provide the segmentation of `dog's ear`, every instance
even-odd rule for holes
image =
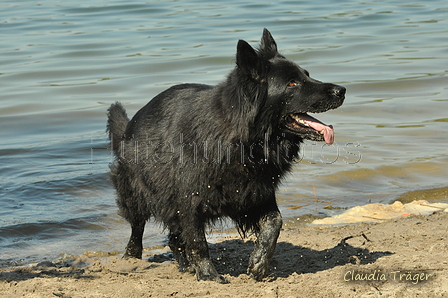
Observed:
[[[269,59],[275,57],[278,53],[277,45],[274,39],[269,31],[265,28],[263,32],[263,35],[261,41],[260,48],[260,52],[263,56],[264,58]]]
[[[237,47],[236,63],[238,67],[242,72],[256,80],[260,78],[261,62],[257,53],[247,42],[243,40],[239,40]]]

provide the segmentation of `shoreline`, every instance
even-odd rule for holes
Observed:
[[[103,257],[81,255],[60,263],[46,262],[27,266],[0,268],[0,296],[5,297],[198,297],[283,297],[336,297],[418,297],[448,297],[448,247],[446,243],[448,236],[448,213],[438,212],[431,215],[394,219],[378,223],[363,223],[341,226],[304,226],[287,220],[279,238],[270,274],[263,282],[255,282],[246,275],[246,266],[252,247],[252,238],[242,240],[237,234],[229,234],[210,245],[210,252],[218,272],[230,280],[230,285],[222,285],[212,282],[197,282],[193,274],[177,272],[177,263],[171,261],[168,249],[160,247],[155,256],[141,260],[123,260],[116,256]]]

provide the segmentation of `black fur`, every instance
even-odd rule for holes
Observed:
[[[121,215],[131,224],[132,232],[124,257],[142,258],[142,238],[145,222],[152,216],[169,230],[169,244],[179,264],[179,270],[195,272],[198,280],[213,280],[223,283],[228,281],[217,273],[210,259],[204,232],[205,226],[223,217],[231,218],[242,233],[253,231],[257,237],[254,250],[249,261],[248,274],[257,280],[261,280],[267,273],[282,224],[281,216],[276,203],[275,192],[283,176],[290,171],[293,159],[298,156],[300,144],[304,139],[323,140],[322,135],[311,129],[292,124],[290,114],[311,112],[322,112],[339,107],[344,100],[345,88],[311,79],[307,72],[278,53],[276,42],[265,28],[259,49],[255,50],[245,41],[238,42],[235,68],[221,84],[214,86],[195,84],[185,84],[174,86],[156,96],[130,120],[120,103],[113,104],[108,111],[108,130],[116,160],[111,166],[111,176],[118,195],[117,202]]]

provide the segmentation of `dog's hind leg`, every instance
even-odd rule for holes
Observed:
[[[259,231],[257,234],[257,239],[252,253],[249,260],[248,273],[251,277],[258,281],[259,281],[268,274],[270,263],[275,250],[276,244],[282,225],[282,217],[276,205],[275,208],[260,218],[259,223]]]
[[[178,263],[178,267],[180,272],[189,272],[194,273],[194,269],[191,267],[186,255],[186,251],[184,242],[182,239],[181,235],[180,228],[176,226],[171,226],[170,228],[169,239],[169,246],[172,251],[174,256]]]
[[[142,257],[143,246],[142,242],[145,224],[146,220],[142,219],[144,220],[134,220],[131,224],[131,235],[124,254],[123,258],[127,259],[128,258],[136,258],[141,259]]]

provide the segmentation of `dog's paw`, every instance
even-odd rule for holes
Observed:
[[[143,252],[142,246],[138,245],[136,245],[133,241],[129,241],[129,242],[125,250],[125,252],[122,258],[125,259],[135,258],[138,259],[142,259],[142,250]]]
[[[226,278],[218,274],[214,275],[208,275],[200,274],[196,274],[198,281],[214,281],[221,284],[226,284],[230,283]]]
[[[267,262],[261,262],[253,263],[251,262],[247,270],[247,273],[249,276],[257,281],[261,281],[267,274],[269,270],[269,266]]]
[[[187,265],[183,264],[179,264],[178,268],[179,272],[184,273],[189,273],[194,274],[195,272],[195,271],[194,267],[188,264]]]
[[[126,252],[125,252],[122,257],[122,259],[127,260],[127,259],[131,259],[135,258],[136,259],[142,259],[142,255],[137,253],[138,254],[133,254]]]
[[[227,279],[220,275],[218,273],[212,264],[210,260],[203,260],[205,261],[201,262],[201,266],[195,266],[196,276],[199,281],[201,280],[206,281],[213,281],[217,282],[221,284],[226,284],[230,282]]]

